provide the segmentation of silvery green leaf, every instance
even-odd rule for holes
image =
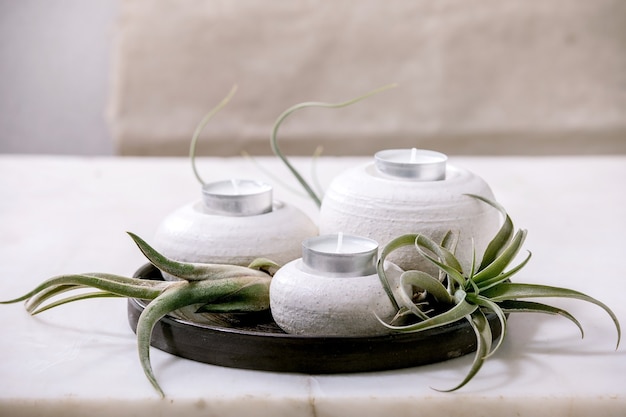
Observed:
[[[507,329],[507,320],[506,316],[504,312],[498,304],[485,297],[480,295],[468,294],[467,297],[468,301],[469,301],[494,313],[495,313],[500,323],[501,330],[499,339],[496,345],[488,354],[485,359],[493,354],[501,345],[506,335]]]
[[[384,246],[377,262],[377,274],[386,293],[392,304],[396,310],[400,309],[399,303],[396,300],[388,280],[384,267],[385,261],[388,255],[399,248],[411,245],[414,245],[417,235],[413,234],[406,234],[393,239]]]
[[[422,256],[423,256],[443,271],[455,282],[462,288],[465,287],[466,279],[462,274],[462,268],[456,257],[446,249],[438,245],[433,241],[425,236],[421,235],[417,235],[415,242],[416,247]],[[429,255],[423,248],[425,248],[438,256],[441,261]]]
[[[262,277],[266,275],[264,272],[241,266],[231,265],[183,262],[176,261],[168,258],[159,253],[140,237],[130,232],[127,232],[150,262],[160,270],[174,276],[188,281],[213,280],[231,278],[243,275],[255,275]]]
[[[466,317],[474,331],[477,339],[477,348],[472,365],[468,373],[462,382],[454,388],[447,390],[438,390],[441,391],[448,392],[458,390],[468,383],[478,372],[482,366],[491,349],[492,337],[492,333],[487,318],[479,308]]]
[[[164,397],[164,393],[157,381],[150,362],[150,341],[154,327],[159,320],[167,314],[175,310],[192,305],[205,305],[205,311],[241,311],[245,303],[249,303],[247,311],[257,311],[269,309],[269,283],[271,279],[267,274],[264,279],[254,276],[248,276],[216,280],[208,280],[187,282],[183,281],[177,282],[175,286],[164,292],[148,304],[139,317],[136,329],[140,362],[147,378],[162,397]],[[259,294],[264,289],[267,294]],[[218,310],[218,306],[223,307]]]
[[[616,316],[610,308],[603,303],[596,299],[580,292],[571,289],[533,284],[511,283],[502,283],[483,292],[482,295],[489,298],[493,301],[497,302],[527,298],[534,298],[549,297],[578,299],[595,304],[603,309],[612,319],[616,328],[618,336],[616,350],[619,345],[621,337],[621,330],[619,322]]]
[[[36,315],[43,312],[58,306],[77,301],[96,298],[118,298],[123,296],[118,294],[114,294],[106,291],[93,291],[95,292],[83,293],[68,297],[55,301],[35,310],[29,311],[32,315]]]
[[[504,272],[491,278],[484,279],[479,285],[480,291],[483,291],[492,287],[500,284],[508,280],[512,276],[521,270],[525,266],[532,256],[531,252],[528,252],[528,256],[519,264],[517,266],[506,272]]]
[[[15,299],[0,302],[0,304],[8,304],[28,300],[26,307],[28,312],[33,312],[43,303],[53,297],[65,292],[79,289],[92,288],[100,290],[116,295],[135,298],[153,299],[159,294],[172,283],[145,280],[101,273],[89,273],[87,274],[75,274],[63,275],[51,278],[45,281],[29,292]]]
[[[480,271],[493,262],[510,241],[513,235],[514,228],[513,223],[510,217],[503,206],[496,202],[481,196],[472,194],[467,194],[470,196],[486,203],[497,209],[505,217],[505,221],[495,236],[489,244],[483,255],[478,271]]]
[[[439,302],[447,304],[452,304],[455,302],[448,292],[447,289],[439,280],[424,272],[411,270],[404,272],[401,276],[400,281],[402,285],[399,290],[402,306],[410,311],[417,316],[424,320],[429,318],[425,313],[418,308],[411,297],[412,293],[408,295],[405,290],[405,286],[416,287],[427,292],[435,298]]]
[[[527,232],[526,230],[520,229],[515,235],[508,245],[499,255],[495,260],[474,275],[473,280],[478,284],[485,280],[489,279],[503,272],[516,256],[524,242]]]
[[[521,312],[528,313],[542,313],[562,316],[570,320],[577,326],[581,333],[581,336],[584,337],[584,332],[581,324],[575,317],[565,310],[552,306],[541,303],[528,301],[512,300],[505,300],[497,303],[505,313]]]
[[[396,326],[390,325],[379,319],[380,322],[387,328],[400,332],[411,332],[422,331],[442,326],[456,322],[473,313],[478,307],[474,304],[470,304],[465,299],[465,293],[459,289],[455,295],[455,305],[450,309],[426,320],[414,324],[403,326]]]
[[[315,191],[289,161],[286,156],[282,153],[278,144],[277,136],[279,128],[286,118],[293,113],[301,109],[313,107],[330,108],[339,108],[348,106],[383,91],[387,90],[396,86],[396,84],[390,84],[377,89],[355,98],[339,103],[313,102],[305,102],[297,104],[287,109],[278,117],[273,126],[270,138],[270,142],[273,153],[281,160],[305,190],[318,207],[320,207],[322,198],[317,195]]]
[[[251,262],[248,266],[248,268],[257,270],[265,272],[273,276],[276,271],[282,267],[274,262],[268,259],[264,258],[257,258]]]

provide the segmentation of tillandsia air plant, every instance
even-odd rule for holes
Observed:
[[[543,285],[511,282],[510,278],[524,267],[531,257],[530,251],[522,262],[507,270],[522,247],[528,231],[521,229],[515,232],[512,220],[501,205],[477,195],[470,196],[499,209],[505,219],[501,227],[486,249],[478,266],[475,257],[469,270],[465,271],[453,253],[457,238],[454,233],[448,233],[440,244],[420,234],[407,234],[396,238],[385,246],[378,261],[378,273],[384,288],[398,312],[390,324],[380,320],[383,325],[397,332],[417,332],[439,327],[462,320],[467,320],[476,334],[477,348],[471,368],[463,381],[455,387],[445,391],[454,391],[468,383],[480,369],[486,359],[494,354],[501,345],[506,335],[508,314],[520,312],[544,313],[562,316],[572,321],[584,336],[583,329],[579,321],[568,312],[557,307],[533,301],[521,300],[550,297],[579,299],[595,304],[605,310],[614,322],[617,332],[617,350],[621,337],[621,329],[618,319],[611,309],[600,301],[580,292],[564,288]],[[404,286],[397,300],[392,293],[383,267],[386,257],[397,249],[405,246],[414,246],[419,255],[425,257],[439,269],[437,278],[425,272],[414,270],[405,271],[400,278]],[[494,347],[491,327],[487,315],[494,313],[501,328],[500,336]],[[411,324],[405,324],[408,317]]]
[[[137,235],[128,232],[131,237],[149,261],[162,272],[179,279],[174,281],[160,281],[120,276],[106,273],[94,273],[62,275],[48,279],[23,296],[0,303],[7,304],[26,301],[26,309],[30,314],[35,315],[55,307],[74,301],[104,297],[123,297],[150,300],[138,319],[136,330],[140,362],[148,379],[161,396],[165,396],[155,377],[150,362],[150,343],[154,326],[165,315],[184,308],[189,308],[196,313],[250,313],[269,310],[269,286],[271,278],[280,265],[260,257],[247,267],[236,265],[179,262],[163,256]],[[195,166],[195,149],[199,135],[212,116],[227,104],[237,90],[235,85],[226,97],[201,120],[193,135],[190,147],[190,158],[194,174],[200,183],[205,184]],[[73,292],[75,295],[59,298],[66,292]]]
[[[74,301],[103,297],[124,297],[151,300],[139,317],[136,330],[140,362],[146,376],[156,390],[163,398],[164,394],[154,375],[150,361],[150,343],[153,329],[157,322],[166,315],[182,308],[192,308],[197,313],[245,313],[267,311],[269,307],[269,287],[272,275],[280,267],[271,261],[261,258],[254,261],[247,267],[231,265],[178,262],[164,257],[137,235],[128,233],[149,261],[161,271],[180,279],[176,281],[161,281],[127,277],[104,273],[94,273],[63,275],[48,279],[29,292],[20,297],[0,303],[5,304],[26,301],[26,309],[30,314],[35,315],[55,307]],[[75,293],[64,298],[57,298],[67,292]]]

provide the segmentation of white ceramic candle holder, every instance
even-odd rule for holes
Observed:
[[[161,222],[154,236],[154,247],[163,255],[179,261],[241,265],[246,266],[255,259],[261,257],[267,258],[281,265],[299,257],[301,252],[300,242],[309,237],[317,235],[317,227],[302,211],[286,203],[272,201],[272,188],[268,185],[255,181],[241,180],[230,180],[204,185],[203,190],[203,199],[188,204],[171,213]]]
[[[351,169],[336,177],[327,190],[322,203],[319,222],[320,235],[341,231],[374,239],[383,247],[392,239],[404,234],[419,233],[439,242],[449,230],[460,233],[456,253],[464,268],[470,268],[472,257],[472,239],[477,253],[481,254],[500,226],[501,220],[500,213],[490,206],[466,194],[474,194],[494,200],[494,195],[485,181],[468,170],[448,164],[445,155],[436,152],[406,149],[383,151],[377,154],[375,161]],[[417,269],[435,273],[436,269],[413,249],[404,248],[393,253],[389,259],[404,269]]]
[[[301,335],[330,336],[368,336],[386,334],[390,331],[380,323],[376,317],[389,321],[395,315],[396,311],[383,288],[375,268],[377,258],[378,244],[373,240],[351,235],[333,234],[309,239],[303,242],[302,257],[283,266],[273,277],[270,287],[270,308],[275,322],[287,333]],[[402,270],[390,262],[384,266],[393,291],[397,291]]]

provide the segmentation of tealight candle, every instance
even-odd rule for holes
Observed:
[[[378,243],[371,239],[340,233],[309,238],[302,243],[302,256],[303,264],[309,272],[316,272],[328,276],[362,276],[374,274],[376,270],[376,262],[378,251]]]
[[[378,170],[386,174],[396,177],[422,181],[436,181],[445,179],[447,157],[445,154],[433,151],[414,148],[410,149],[393,149],[380,151],[375,154],[375,165]]]
[[[229,216],[246,216],[262,214],[272,211],[273,202],[272,197],[272,186],[259,181],[235,179],[204,184],[202,190],[204,205],[210,210],[218,214]]]

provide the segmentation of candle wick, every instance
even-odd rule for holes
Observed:
[[[231,179],[231,183],[233,187],[234,193],[235,195],[239,195],[240,194],[239,185],[239,181],[236,179]]]
[[[415,163],[417,160],[417,150],[416,148],[412,148],[411,152],[410,161],[411,163]]]
[[[342,252],[343,240],[343,233],[339,231],[337,241],[336,253],[340,253]]]

